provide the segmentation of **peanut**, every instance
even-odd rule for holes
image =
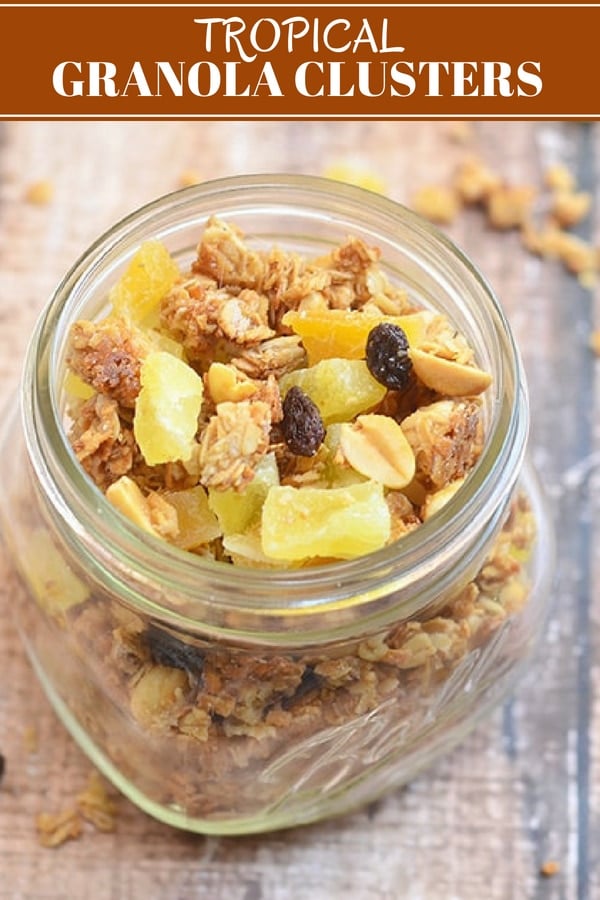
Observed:
[[[415,472],[415,459],[413,451],[400,426],[391,417],[375,414],[365,414],[358,417],[354,423],[342,423],[340,430],[340,449],[348,463],[360,473],[390,488],[400,489],[411,481]]]
[[[492,381],[491,374],[477,367],[463,364],[427,353],[417,348],[412,348],[409,352],[414,371],[423,384],[442,395],[456,397],[478,395],[488,388]]]

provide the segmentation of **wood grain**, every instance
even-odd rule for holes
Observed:
[[[556,591],[542,649],[510,700],[455,750],[402,790],[353,816],[284,833],[241,839],[202,838],[175,831],[150,819],[120,797],[117,833],[104,835],[87,829],[79,840],[50,851],[38,845],[34,824],[37,812],[65,807],[85,783],[91,767],[56,720],[36,682],[11,623],[9,590],[0,596],[0,749],[7,761],[0,793],[0,899],[5,900],[121,900],[209,898],[213,900],[442,900],[595,900],[600,892],[600,368],[587,346],[591,325],[600,326],[599,292],[582,288],[557,262],[540,261],[524,251],[516,234],[499,234],[486,227],[479,212],[469,211],[447,229],[487,275],[506,308],[522,352],[530,384],[533,458],[545,483],[558,532]],[[97,234],[135,207],[178,186],[182,173],[193,168],[204,178],[262,170],[319,173],[342,159],[380,173],[392,197],[408,203],[418,185],[447,181],[458,159],[471,149],[512,182],[540,185],[548,164],[565,162],[595,196],[596,206],[578,233],[599,245],[600,125],[575,123],[475,122],[467,147],[454,139],[452,123],[22,123],[5,124],[0,134],[0,379],[7,399],[14,394],[25,348],[36,317],[61,275]],[[46,178],[55,186],[52,202],[38,207],[24,200],[28,184]],[[557,859],[561,870],[551,879],[539,875],[541,863]],[[38,746],[32,753],[26,734],[34,727]]]

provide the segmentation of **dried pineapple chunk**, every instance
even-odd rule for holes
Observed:
[[[159,304],[166,293],[171,289],[179,275],[179,268],[165,246],[159,240],[149,240],[141,244],[124,273],[110,292],[109,297],[114,313],[139,324],[153,324],[152,317],[157,318]]]
[[[364,360],[356,360],[334,358],[323,360],[308,368],[298,369],[283,376],[280,381],[281,393],[283,397],[292,385],[297,385],[312,399],[319,409],[324,424],[351,420],[357,415],[374,407],[382,400],[386,392],[386,388],[374,379],[370,373]]]
[[[216,516],[225,535],[240,534],[247,531],[260,517],[261,509],[270,487],[279,484],[279,476],[277,464],[274,453],[269,453],[257,464],[253,479],[240,491],[231,488],[224,490],[210,488],[208,494],[208,506]]]
[[[30,532],[27,550],[21,560],[25,577],[38,604],[50,615],[62,622],[68,610],[86,600],[89,595],[89,589],[75,574],[61,551],[54,542],[49,532],[43,528],[36,528]]]
[[[187,364],[166,351],[156,351],[149,354],[142,363],[140,377],[141,389],[136,401],[134,420],[134,436],[146,462],[150,465],[189,459],[192,452],[203,395],[203,382],[199,375]]]
[[[338,488],[296,488],[289,486],[277,486],[270,489],[263,507],[261,536],[263,552],[268,556],[277,559],[297,560],[315,556],[347,559],[371,552],[384,546],[389,538],[391,531],[390,514],[381,485],[369,481]]]
[[[91,398],[95,394],[95,390],[73,371],[69,370],[66,374],[63,384],[65,392],[72,400],[86,400]]]
[[[411,346],[415,346],[423,340],[431,313],[426,311],[399,316],[380,315],[354,310],[328,309],[311,309],[304,311],[291,310],[284,315],[282,322],[300,336],[308,357],[309,366],[325,358],[364,359],[368,335],[372,328],[383,322],[395,324],[403,329]]]
[[[221,535],[222,531],[216,516],[209,507],[208,499],[205,489],[199,485],[193,488],[167,492],[163,496],[175,509],[177,514],[178,532],[172,542],[181,549],[190,550],[203,544],[208,543]]]

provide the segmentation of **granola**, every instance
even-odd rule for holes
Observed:
[[[342,646],[301,650],[247,649],[192,637],[129,612],[107,597],[97,596],[69,610],[67,628],[77,657],[85,660],[90,672],[90,687],[72,702],[96,740],[107,743],[119,767],[162,803],[183,805],[190,815],[205,818],[249,814],[277,800],[307,763],[318,772],[321,734],[340,728],[336,747],[346,726],[352,727],[348,741],[360,741],[371,726],[379,734],[373,712],[380,711],[382,724],[390,730],[390,740],[366,744],[364,750],[348,749],[352,772],[361,772],[363,751],[369,759],[383,757],[394,748],[394,728],[402,721],[407,738],[419,730],[441,691],[450,703],[449,686],[482,663],[481,649],[500,639],[506,626],[524,609],[529,593],[524,571],[525,559],[536,529],[527,500],[518,497],[490,553],[475,576],[416,618],[405,619],[384,633],[363,636]],[[400,491],[387,493],[395,529],[407,531],[421,523],[415,507]],[[128,728],[125,743],[113,741],[123,714],[138,727],[139,738]],[[71,817],[51,826],[49,840],[70,837]],[[78,798],[77,815],[94,820],[96,805],[93,794],[89,802]],[[522,652],[518,632],[512,632],[511,642],[502,652],[509,658]],[[101,803],[95,827],[112,827],[111,811]],[[152,776],[151,759],[157,759],[159,768]],[[294,762],[293,751],[297,744],[300,759]],[[92,685],[103,685],[103,698]]]
[[[239,228],[214,216],[208,219],[189,270],[181,272],[158,241],[143,245],[111,293],[114,308],[101,322],[79,321],[72,326],[66,359],[69,371],[92,396],[70,399],[70,440],[78,460],[115,506],[143,529],[181,547],[239,565],[245,563],[240,547],[263,543],[248,563],[268,555],[256,515],[248,520],[249,533],[230,531],[219,495],[233,491],[241,505],[264,457],[273,453],[279,471],[262,500],[264,510],[279,508],[265,501],[282,486],[295,489],[285,494],[300,504],[310,496],[295,491],[334,490],[366,480],[389,491],[406,489],[407,498],[424,491],[407,529],[391,520],[387,504],[380,504],[382,519],[377,530],[385,544],[414,529],[427,505],[425,495],[465,477],[476,462],[483,444],[483,396],[491,383],[491,376],[476,365],[474,349],[443,314],[422,309],[386,277],[379,249],[352,235],[323,256],[311,260],[276,247],[257,251],[248,244]],[[195,547],[178,520],[191,492],[205,492],[207,504],[194,506],[199,515],[212,515],[210,527],[193,530],[211,536]],[[327,555],[315,544],[307,549],[306,564]],[[285,558],[286,527],[281,521],[283,547],[277,549],[276,559]],[[220,531],[213,534],[214,512]]]
[[[571,229],[586,219],[591,209],[592,199],[588,191],[578,190],[574,174],[563,164],[551,165],[544,171],[543,185],[515,184],[502,177],[477,156],[469,153],[456,168],[448,185],[429,184],[421,186],[412,197],[412,207],[423,216],[442,225],[449,225],[455,220],[461,208],[478,207],[483,211],[487,222],[497,231],[519,231],[523,247],[532,253],[546,259],[556,259],[562,262],[567,270],[576,275],[580,284],[587,289],[594,289],[600,268],[600,251],[597,246],[573,233]]]
[[[81,383],[65,382],[72,448],[88,475],[122,513],[155,539],[227,566],[282,570],[337,562],[405,540],[458,495],[483,450],[490,375],[478,366],[475,350],[444,315],[421,309],[386,278],[378,250],[353,237],[322,257],[308,260],[279,249],[253,250],[236,227],[211,218],[190,268],[155,290],[144,265],[144,314],[137,311],[130,274],[126,301],[102,321],[74,324],[66,361]],[[416,613],[336,645],[266,646],[184,633],[148,613],[134,612],[105,591],[79,584],[68,564],[55,562],[35,591],[52,627],[61,629],[72,652],[53,660],[74,713],[115,767],[154,802],[183,809],[190,818],[218,821],[258,814],[297,792],[297,803],[333,785],[360,779],[367,766],[381,764],[428,727],[442,701],[459,711],[471,672],[485,670],[482,648],[489,647],[490,671],[483,683],[494,684],[493,669],[524,653],[527,639],[516,632],[507,647],[504,636],[528,600],[527,559],[535,539],[535,520],[525,497],[514,498],[501,527],[458,585],[448,586]],[[41,823],[44,840],[58,842],[75,835],[85,818],[105,831],[114,826],[114,811],[96,784],[76,800],[75,815]],[[49,537],[43,558],[51,561],[60,555]],[[81,685],[72,672],[83,663],[87,674]]]
[[[85,788],[77,794],[73,803],[58,813],[41,812],[36,816],[36,826],[40,845],[47,848],[56,848],[70,840],[79,839],[83,833],[84,821],[90,823],[98,832],[113,832],[116,827],[116,817],[117,807],[115,802],[110,796],[102,779],[97,771],[93,770],[90,774]]]

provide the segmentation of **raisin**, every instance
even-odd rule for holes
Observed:
[[[389,389],[398,390],[405,390],[411,381],[412,369],[412,363],[408,354],[409,344],[404,330],[395,324],[387,322],[382,322],[374,327],[369,333],[366,345],[366,361],[368,369],[375,379]]]
[[[0,783],[2,779],[4,774],[5,766],[5,758],[0,752]]]
[[[286,444],[290,451],[297,455],[309,457],[315,455],[325,436],[325,428],[319,411],[313,400],[298,387],[293,385],[286,395],[282,405],[283,417],[281,424],[281,430]]]
[[[201,678],[204,659],[202,652],[196,647],[185,643],[173,635],[150,624],[146,637],[152,659],[158,665],[182,669],[188,672],[194,677]]]
[[[316,674],[312,666],[307,665],[302,675],[301,680],[298,686],[291,697],[285,698],[280,702],[283,709],[288,710],[307,695],[319,689],[322,683],[322,679]]]

